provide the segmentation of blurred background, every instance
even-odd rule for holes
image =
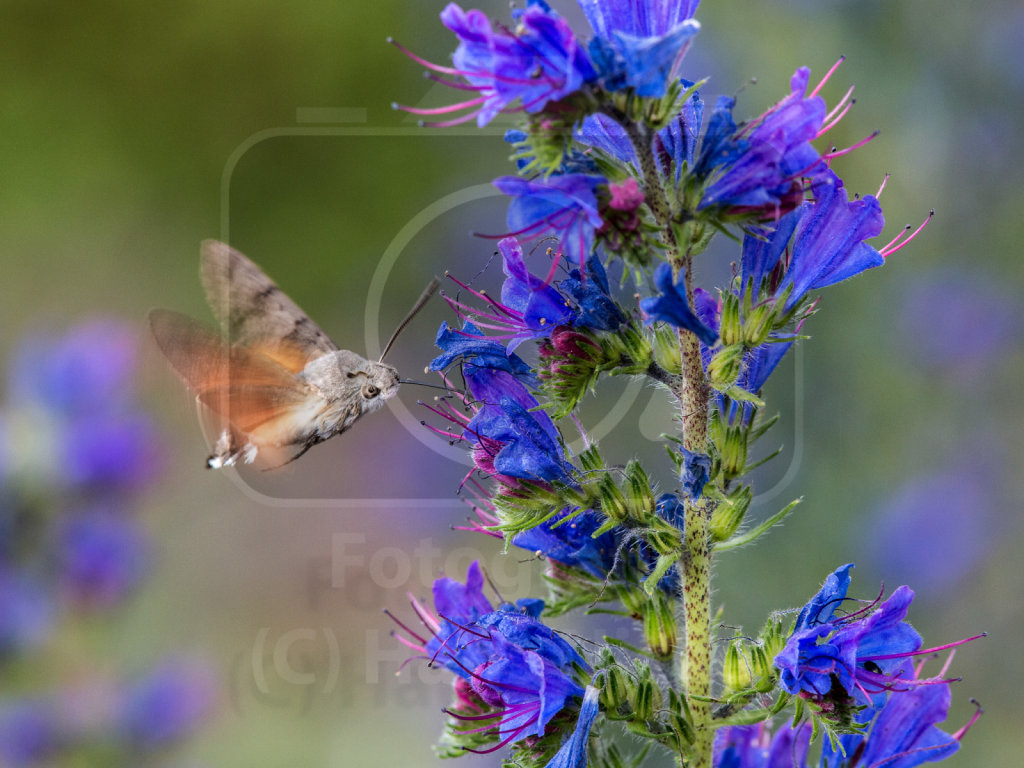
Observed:
[[[484,130],[424,131],[390,103],[442,105],[458,94],[433,93],[418,66],[384,41],[390,35],[431,61],[446,62],[455,44],[437,18],[444,2],[138,3],[112,0],[84,4],[7,0],[0,7],[0,249],[3,258],[0,351],[6,381],[0,423],[3,536],[23,519],[44,520],[34,546],[52,560],[38,569],[24,552],[0,554],[0,733],[10,765],[336,766],[429,764],[449,681],[404,661],[383,607],[410,618],[407,593],[423,597],[440,570],[461,578],[469,561],[481,558],[505,598],[542,593],[541,566],[456,527],[469,512],[454,494],[468,466],[461,453],[418,426],[429,391],[406,386],[392,407],[277,472],[202,470],[207,447],[192,401],[148,339],[145,317],[151,307],[170,307],[212,323],[197,277],[199,241],[225,238],[261,265],[340,346],[373,356],[431,276],[446,270],[495,291],[501,282],[491,243],[470,234],[502,232],[505,208],[486,183],[511,171],[499,122]],[[785,445],[782,456],[758,478],[756,515],[765,516],[802,494],[799,511],[757,547],[720,557],[715,592],[727,624],[756,632],[771,610],[800,606],[838,564],[857,562],[851,594],[866,598],[908,582],[918,593],[909,619],[933,646],[987,630],[990,636],[959,651],[951,671],[960,677],[947,730],[960,728],[979,699],[987,712],[948,766],[1016,764],[1022,674],[1021,465],[1024,269],[1018,263],[1024,201],[1019,131],[1024,115],[1024,7],[1009,0],[971,7],[912,2],[706,2],[696,15],[704,27],[687,58],[689,78],[711,77],[704,95],[738,94],[737,116],[758,114],[788,91],[789,76],[801,64],[821,76],[841,54],[848,57],[824,93],[832,104],[855,82],[857,105],[828,139],[845,147],[879,128],[880,138],[835,164],[851,191],[874,193],[886,172],[887,239],[934,208],[937,216],[921,237],[878,269],[829,291],[806,330],[814,337],[775,374],[766,395],[783,422],[764,442]],[[669,478],[656,438],[670,412],[652,389],[612,383],[610,403],[587,401],[587,421],[614,462],[638,454]],[[435,300],[399,341],[388,360],[408,376],[420,376],[446,308]],[[135,449],[99,468],[82,465],[79,447],[109,433],[131,435]],[[735,253],[723,241],[698,268],[708,281],[726,274]],[[73,758],[44,757],[74,737],[89,745]],[[506,19],[507,2],[475,5]],[[586,34],[575,6],[555,3]],[[88,539],[95,546],[65,552],[59,545]],[[461,764],[494,765],[494,755]]]

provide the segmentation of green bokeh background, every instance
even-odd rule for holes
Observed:
[[[436,18],[443,2],[139,3],[113,0],[81,4],[7,0],[0,5],[0,247],[3,259],[0,352],[5,357],[29,329],[62,329],[85,317],[111,313],[144,327],[147,309],[164,305],[207,318],[196,276],[198,242],[225,236],[260,263],[342,346],[362,350],[393,327],[431,274],[448,269],[467,278],[483,267],[492,246],[468,234],[502,230],[501,201],[467,190],[509,170],[500,131],[422,132],[389,102],[439,104],[453,97],[433,92],[417,67],[384,41],[390,34],[429,59],[444,62],[454,45]],[[741,92],[738,114],[755,115],[787,91],[789,74],[802,63],[821,75],[841,53],[849,57],[829,86],[830,104],[854,81],[858,103],[829,140],[843,147],[880,128],[881,137],[836,165],[852,191],[874,192],[884,172],[893,173],[882,199],[892,233],[935,208],[938,216],[917,242],[879,269],[827,293],[799,362],[782,369],[768,393],[790,422],[779,431],[787,450],[763,487],[781,483],[780,497],[757,507],[760,515],[800,494],[807,499],[797,514],[759,547],[720,558],[716,594],[728,623],[755,631],[769,610],[800,605],[833,567],[854,560],[856,594],[873,597],[905,543],[873,536],[872,513],[909,477],[969,464],[981,454],[992,473],[982,557],[942,588],[921,587],[910,619],[933,645],[987,629],[991,636],[960,651],[952,669],[960,676],[949,731],[967,721],[975,695],[987,712],[950,765],[1018,765],[1021,670],[1021,432],[1021,239],[1024,9],[1011,0],[975,5],[925,2],[707,2],[697,14],[704,27],[689,56],[690,76],[712,75],[707,94]],[[150,584],[91,638],[97,663],[133,666],[185,648],[205,653],[223,679],[220,714],[180,753],[184,764],[215,766],[429,765],[446,683],[411,666],[394,676],[405,653],[390,638],[381,607],[404,610],[406,590],[422,596],[440,567],[457,574],[474,555],[485,559],[506,596],[538,590],[540,564],[505,557],[474,535],[450,530],[467,512],[452,496],[465,470],[442,445],[432,452],[392,413],[381,414],[277,475],[246,474],[242,480],[200,469],[205,449],[189,400],[151,349],[139,381],[166,434],[166,473],[144,509],[159,555]],[[915,364],[916,339],[901,327],[901,296],[943,269],[992,280],[994,301],[1017,313],[1017,326],[977,370]],[[645,389],[606,441],[615,458],[658,455],[650,439],[667,415]],[[399,344],[392,362],[414,376],[429,358],[433,333],[446,311],[437,301]],[[347,124],[297,122],[309,108],[349,108]],[[702,269],[717,276],[735,255],[722,247]],[[959,300],[954,290],[934,296],[935,318]],[[441,216],[428,209],[461,193],[469,200]],[[991,340],[983,315],[970,333],[981,347]],[[417,231],[406,248],[396,251],[395,238],[412,222]],[[338,641],[338,678],[332,682],[329,635]],[[266,671],[267,692],[260,692],[253,664]],[[505,3],[479,6],[504,19]],[[272,657],[276,646],[289,651],[284,667]],[[465,758],[463,764],[495,765],[494,759]],[[388,254],[397,254],[393,269],[379,268]],[[481,283],[497,286],[494,266]],[[414,413],[415,391],[401,396]]]

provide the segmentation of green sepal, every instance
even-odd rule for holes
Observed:
[[[725,551],[747,545],[753,542],[781,521],[802,501],[802,497],[793,501],[777,513],[754,528],[742,534],[733,537],[726,541],[716,543],[713,548],[717,552]]]

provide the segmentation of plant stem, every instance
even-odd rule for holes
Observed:
[[[711,726],[711,628],[710,624],[711,552],[709,533],[710,508],[704,497],[694,501],[686,498],[684,505],[684,532],[680,561],[683,583],[685,658],[681,677],[685,684],[695,737],[688,768],[710,768],[713,758],[713,730]],[[683,271],[689,306],[694,306],[690,244],[677,242],[671,205],[659,178],[651,146],[650,132],[643,126],[628,120],[622,122],[634,147],[643,178],[645,199],[662,230],[667,259],[672,264],[674,280]],[[708,454],[708,425],[710,390],[701,359],[699,339],[691,332],[680,328],[678,334],[683,374],[676,394],[680,401],[683,447],[694,453]]]

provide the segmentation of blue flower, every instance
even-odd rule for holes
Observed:
[[[452,2],[441,12],[441,21],[458,37],[459,45],[453,56],[454,68],[435,65],[409,54],[414,60],[441,74],[462,77],[479,96],[468,101],[436,109],[401,108],[409,112],[426,115],[444,114],[469,109],[465,115],[434,125],[446,126],[465,122],[475,117],[479,126],[484,126],[498,114],[518,102],[518,109],[531,113],[539,112],[549,101],[557,101],[573,93],[596,78],[597,74],[568,24],[541,0],[530,0],[526,9],[514,11],[515,30],[502,26],[494,28],[484,12],[477,10],[464,11]],[[466,89],[466,85],[432,76],[437,81],[457,89]]]
[[[682,273],[678,283],[673,283],[671,266],[664,262],[655,271],[655,283],[662,295],[641,300],[640,307],[647,316],[646,323],[650,324],[655,321],[662,321],[694,333],[703,344],[710,346],[718,339],[718,333],[704,324],[690,308],[687,298]]]
[[[476,369],[486,369],[496,371],[504,371],[512,376],[529,381],[533,381],[530,367],[518,356],[510,353],[500,344],[487,338],[473,323],[465,321],[462,331],[450,328],[446,322],[442,322],[434,343],[443,353],[432,360],[428,367],[433,371],[442,371],[458,359],[462,359],[467,370]]]
[[[822,129],[826,114],[825,101],[816,95],[806,96],[809,73],[808,68],[799,68],[792,77],[790,94],[757,120],[753,128],[744,125],[739,131],[732,118],[733,98],[721,97],[711,118],[694,174],[710,181],[697,208],[724,207],[742,212],[760,212],[773,216],[790,209],[803,198],[800,177],[815,175],[825,169],[824,162],[809,142],[818,136]]]
[[[596,538],[592,536],[602,523],[602,519],[590,509],[570,515],[570,509],[565,509],[538,526],[517,534],[512,540],[513,545],[532,552],[540,553],[547,559],[567,568],[579,568],[596,579],[605,580],[615,563],[618,544],[616,537],[611,531],[606,531]]]
[[[570,263],[576,263],[582,269],[592,251],[595,232],[603,223],[598,211],[598,203],[595,191],[598,185],[607,183],[604,177],[575,173],[530,179],[502,177],[494,181],[494,185],[503,193],[512,197],[507,216],[507,223],[512,235],[530,238],[552,235],[560,241],[560,251]]]
[[[585,274],[578,269],[571,270],[568,277],[557,283],[552,283],[533,274],[526,268],[521,247],[515,238],[509,236],[498,243],[506,278],[501,288],[501,302],[448,276],[457,284],[484,304],[483,308],[473,307],[454,297],[443,296],[465,324],[464,336],[481,333],[480,328],[499,332],[486,337],[481,345],[465,339],[459,340],[448,334],[438,335],[438,345],[443,344],[447,352],[432,363],[435,370],[446,366],[458,355],[494,355],[496,360],[490,367],[507,366],[491,340],[507,340],[509,357],[516,361],[514,370],[518,375],[525,366],[511,352],[527,339],[547,339],[560,327],[575,326],[607,331],[616,329],[626,318],[611,297],[604,267],[596,256],[590,256]],[[560,257],[555,257],[552,270],[560,263]]]
[[[710,479],[711,457],[703,453],[691,452],[680,446],[680,450],[683,455],[683,464],[680,479],[684,492],[692,500],[699,499],[706,484]]]
[[[626,321],[626,317],[611,297],[606,271],[597,255],[592,255],[587,261],[585,274],[576,269],[571,271],[569,277],[561,281],[560,289],[570,296],[576,306],[577,315],[574,321],[574,325],[600,331],[615,331]]]
[[[538,482],[560,482],[572,484],[573,467],[566,459],[557,428],[545,410],[535,410],[539,404],[535,397],[517,380],[504,371],[476,367],[463,370],[470,392],[480,407],[463,431],[465,439],[476,442],[474,453],[478,467],[489,474],[495,474],[508,478]]]
[[[627,0],[578,0],[596,35],[590,46],[591,56],[604,81],[605,88],[613,92],[629,86],[641,97],[662,98],[670,85],[678,80],[683,58],[692,39],[700,29],[700,24],[691,18],[699,2],[672,2],[668,0],[651,0],[645,3]]]
[[[584,768],[587,764],[587,746],[592,726],[599,712],[599,690],[592,686],[586,686],[578,719],[572,733],[545,768]]]
[[[775,658],[775,665],[780,671],[780,682],[787,691],[821,702],[832,701],[836,695],[835,685],[861,705],[878,706],[889,690],[904,690],[909,683],[904,678],[904,661],[921,648],[921,637],[904,619],[915,594],[907,586],[900,586],[885,602],[872,604],[850,614],[836,615],[844,602],[850,581],[849,572],[854,564],[846,564],[830,575],[821,589],[800,612],[794,628],[783,649]]]

